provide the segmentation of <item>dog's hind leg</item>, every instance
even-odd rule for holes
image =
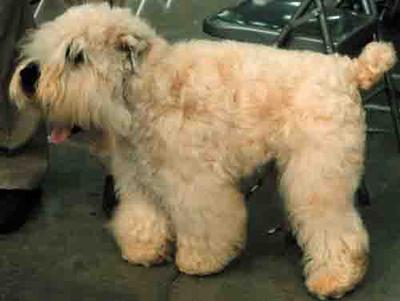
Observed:
[[[310,127],[314,132],[309,135],[303,135],[299,148],[292,148],[291,153],[281,162],[281,183],[292,228],[304,253],[304,271],[306,279],[306,285],[310,292],[322,298],[329,297],[340,297],[355,286],[364,276],[367,264],[368,242],[368,236],[358,213],[353,205],[353,197],[359,182],[363,161],[363,135],[362,126],[358,127],[355,121],[347,128],[345,123],[329,134],[318,136],[326,124],[315,124]]]
[[[189,274],[204,275],[219,272],[233,259],[237,256],[244,246],[246,235],[247,214],[242,195],[232,184],[224,183],[211,173],[197,173],[193,179],[180,179],[175,176],[172,187],[173,192],[167,202],[176,234],[176,264],[180,271]]]
[[[147,266],[154,264],[161,263],[169,254],[170,249],[171,231],[168,216],[158,203],[150,194],[137,187],[134,183],[130,183],[129,188],[129,192],[125,191],[118,194],[120,202],[113,216],[110,227],[121,250],[122,257],[128,261],[135,264],[141,264]]]

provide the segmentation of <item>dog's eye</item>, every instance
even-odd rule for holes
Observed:
[[[66,51],[66,55],[65,53],[66,59],[69,63],[70,62],[75,65],[79,65],[85,62],[85,57],[83,49],[76,52],[71,50],[71,47],[69,46]]]
[[[73,62],[76,66],[77,65],[84,63],[85,59],[84,61],[84,56],[83,51],[78,52],[75,56],[74,55]]]

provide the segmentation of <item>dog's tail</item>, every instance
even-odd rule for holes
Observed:
[[[358,57],[353,60],[354,65],[356,68],[356,79],[360,88],[367,90],[373,86],[383,75],[386,72],[394,66],[396,62],[396,53],[394,48],[391,43],[378,42],[371,42],[365,46],[361,53]]]

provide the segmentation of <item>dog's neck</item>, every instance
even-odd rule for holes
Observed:
[[[147,64],[154,64],[160,60],[163,56],[164,52],[169,48],[169,43],[164,39],[160,37],[158,37],[148,41],[149,45],[149,51],[146,53],[144,59],[143,57],[143,62]]]
[[[159,37],[157,37],[148,41],[149,50],[140,58],[137,72],[133,72],[129,68],[125,69],[125,73],[123,77],[122,92],[123,104],[131,114],[131,123],[135,122],[136,103],[139,99],[135,96],[137,89],[136,84],[142,73],[146,71],[147,68],[157,64],[165,55],[165,53],[169,48],[169,43],[165,40]],[[111,135],[114,137],[114,141],[116,144],[127,145],[131,148],[135,146],[132,142],[132,137],[136,136],[132,133],[138,129],[133,124],[128,132],[122,132],[112,131]]]

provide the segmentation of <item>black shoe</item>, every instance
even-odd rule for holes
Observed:
[[[114,186],[114,181],[113,176],[109,175],[107,175],[105,179],[105,181],[103,193],[103,205],[102,203],[103,211],[109,219],[112,215],[116,206],[117,206],[119,201],[118,200],[115,193]]]
[[[0,189],[0,234],[8,233],[14,231],[18,229],[25,223],[33,209],[40,203],[41,193],[41,189],[30,190],[14,189],[10,190],[4,189]]]

